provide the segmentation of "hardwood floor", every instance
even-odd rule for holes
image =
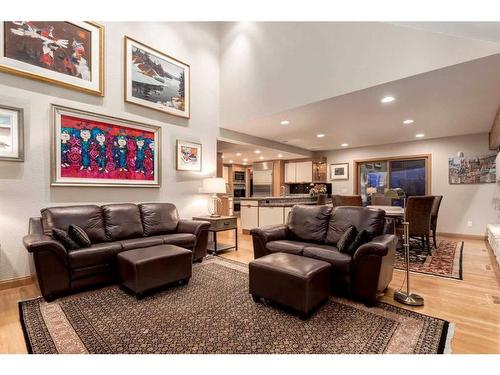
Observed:
[[[421,313],[445,319],[456,324],[452,345],[452,353],[500,353],[500,270],[491,252],[483,240],[465,240],[463,268],[463,280],[456,280],[411,273],[412,290],[422,295],[425,299],[425,306],[411,309]],[[38,287],[34,284],[0,291],[0,353],[27,353],[19,320],[18,301],[39,295]],[[246,263],[253,259],[253,247],[250,235],[245,235],[240,232],[238,238],[238,251],[232,250],[220,255],[226,258]],[[404,279],[404,272],[396,270],[388,291],[381,301],[407,308],[395,302],[392,297],[394,290],[399,289]],[[234,242],[234,234],[230,232],[219,233],[218,241],[223,242]],[[461,241],[457,238],[452,239],[456,241]]]

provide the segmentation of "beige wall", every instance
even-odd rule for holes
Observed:
[[[409,155],[432,154],[431,181],[431,194],[444,196],[438,222],[438,231],[449,233],[484,235],[486,230],[486,224],[498,222],[498,214],[494,207],[494,197],[500,197],[500,188],[497,184],[452,185],[448,184],[448,158],[456,156],[457,152],[462,151],[467,156],[494,154],[496,152],[488,150],[488,134],[482,134],[426,140],[395,144],[333,151],[317,152],[318,155],[327,157],[328,165],[332,163],[350,162],[349,181],[332,181],[332,188],[334,193],[343,194],[352,194],[354,181],[353,160],[367,159],[378,157],[405,156]],[[472,227],[467,226],[467,221],[472,221]]]
[[[106,37],[105,96],[101,98],[43,83],[6,74],[0,74],[0,103],[24,108],[26,137],[25,146],[25,163],[0,162],[0,280],[30,275],[30,264],[28,254],[22,244],[22,237],[28,232],[28,217],[38,215],[41,208],[49,206],[89,203],[161,201],[176,203],[182,218],[206,213],[206,197],[197,193],[204,175],[215,175],[216,163],[216,139],[219,120],[219,45],[217,27],[214,23],[151,23],[105,23]],[[162,126],[162,188],[105,188],[49,187],[50,167],[49,108],[52,103]],[[124,34],[191,64],[191,120],[183,119],[123,102],[123,40]],[[177,172],[175,168],[175,142],[177,138],[203,142],[203,173]]]

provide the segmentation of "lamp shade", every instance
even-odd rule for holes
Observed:
[[[200,188],[200,192],[205,193],[213,194],[226,193],[226,184],[224,178],[212,177],[208,178],[203,179],[203,184],[201,190]]]

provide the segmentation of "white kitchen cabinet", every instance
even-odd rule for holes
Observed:
[[[259,212],[258,201],[242,200],[240,207],[240,215],[241,225],[243,230],[250,230],[259,227]]]
[[[293,207],[284,207],[284,223],[285,225],[288,221],[288,217],[290,212],[292,208]]]
[[[266,225],[270,225],[283,224],[283,217],[284,207],[259,207],[259,228]]]
[[[284,182],[287,183],[295,183],[296,179],[296,163],[294,162],[288,162],[284,164],[285,166],[285,173]]]
[[[308,183],[312,182],[312,161],[305,161],[303,162],[296,162],[296,182],[299,183]]]
[[[229,167],[225,166],[223,166],[223,177],[225,181],[226,184],[229,184]]]

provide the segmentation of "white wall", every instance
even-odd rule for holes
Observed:
[[[377,22],[230,22],[221,24],[221,126],[239,131],[245,130],[234,126],[252,119],[277,113],[286,110],[376,85],[456,64],[500,52],[500,44],[461,38]]]
[[[217,25],[212,23],[104,23],[106,40],[105,67],[105,97],[101,98],[43,83],[6,74],[0,74],[0,103],[25,108],[25,163],[0,162],[0,280],[30,275],[30,264],[28,254],[22,244],[22,236],[27,233],[29,216],[38,216],[41,208],[58,205],[123,202],[163,201],[176,203],[182,217],[206,213],[206,198],[198,193],[202,176],[215,174],[217,128],[219,121],[219,47]],[[162,175],[161,188],[104,188],[50,187],[50,170],[49,107],[53,103],[162,126]],[[123,102],[123,40],[124,34],[186,62],[191,65],[191,120],[183,119]],[[203,142],[203,173],[175,172],[175,142],[177,138]]]
[[[332,181],[332,190],[334,194],[353,194],[354,188],[354,170],[353,161],[381,157],[401,156],[425,154],[432,154],[431,183],[431,195],[443,195],[443,199],[438,220],[438,232],[477,235],[485,235],[486,229],[486,224],[498,222],[497,212],[494,208],[494,197],[500,197],[500,187],[496,184],[450,185],[448,181],[448,157],[455,157],[459,151],[464,152],[465,156],[490,155],[496,152],[488,150],[488,134],[471,135],[425,140],[387,145],[321,152],[316,153],[322,156],[326,156],[328,164],[335,163],[350,162],[349,181]],[[466,225],[469,219],[473,224],[471,228]]]

